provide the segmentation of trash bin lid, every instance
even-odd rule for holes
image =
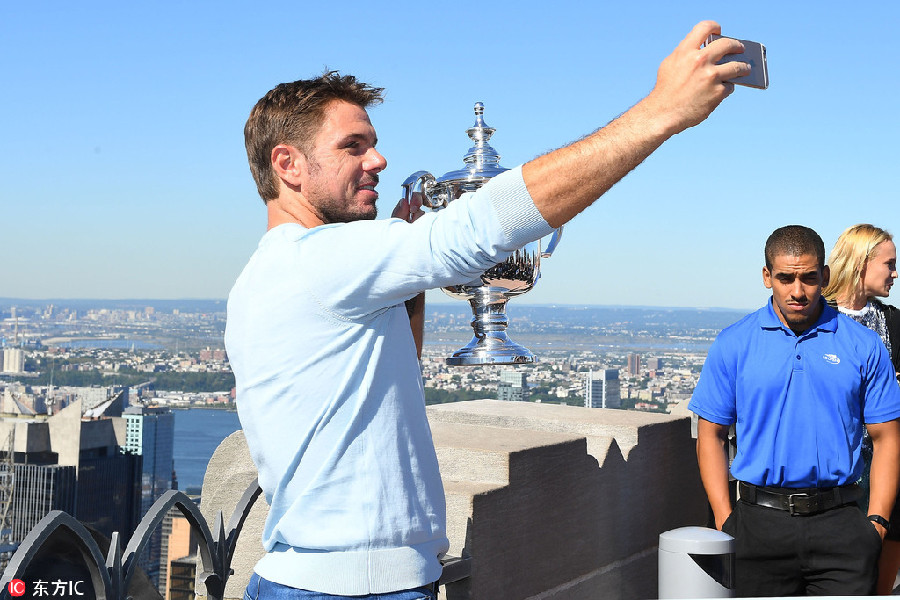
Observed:
[[[678,552],[694,554],[725,554],[734,552],[735,541],[733,537],[723,532],[709,528],[692,526],[684,527],[660,533],[659,544],[659,549],[671,552]]]

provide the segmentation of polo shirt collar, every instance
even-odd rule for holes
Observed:
[[[820,295],[819,302],[822,307],[821,313],[815,324],[802,334],[805,335],[813,331],[834,332],[837,328],[837,319],[839,314],[838,310],[826,303],[825,298]],[[766,329],[781,329],[794,335],[793,331],[781,322],[774,310],[772,298],[770,298],[764,310],[759,312],[759,323],[761,328]]]

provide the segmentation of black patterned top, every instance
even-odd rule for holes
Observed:
[[[870,301],[860,310],[855,310],[839,306],[838,308],[841,312],[870,329],[876,332],[880,336],[888,351],[889,355],[893,356],[891,341],[888,330],[887,320],[884,312],[880,310]]]

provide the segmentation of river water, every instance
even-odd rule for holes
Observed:
[[[236,412],[220,409],[190,408],[192,409],[173,410],[175,418],[174,427],[174,466],[178,480],[178,489],[191,493],[198,493],[209,461],[218,445],[229,435],[241,428]]]

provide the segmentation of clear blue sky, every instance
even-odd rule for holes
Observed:
[[[779,2],[557,2],[298,2],[274,4],[225,2],[5,2],[0,10],[0,116],[0,296],[35,298],[224,298],[265,229],[265,212],[247,169],[241,129],[252,104],[276,83],[318,74],[326,65],[388,89],[385,104],[370,112],[389,164],[379,187],[381,216],[389,214],[404,177],[423,168],[438,174],[458,168],[469,144],[464,131],[473,121],[472,104],[482,100],[504,166],[511,167],[600,127],[643,97],[653,86],[657,66],[699,19],[719,20],[726,35],[761,41],[768,47],[771,87],[766,91],[738,88],[704,124],[678,135],[569,226],[555,256],[544,263],[540,285],[514,303],[608,304],[755,308],[768,296],[761,283],[762,245],[773,228],[793,222],[813,226],[830,247],[845,226],[868,221],[900,233],[897,193],[898,87],[896,42],[900,16],[897,3]]]

